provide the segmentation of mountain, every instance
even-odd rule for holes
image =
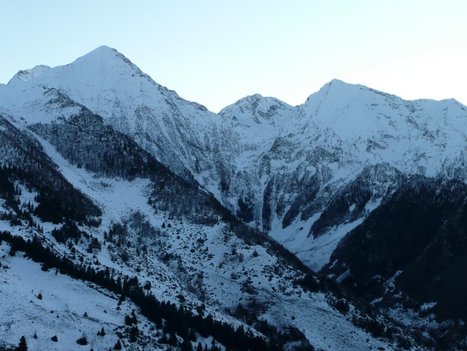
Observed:
[[[128,297],[127,311],[134,310],[140,323],[125,325],[125,313],[117,313],[104,323],[102,308],[93,322],[116,331],[107,339],[95,335],[76,303],[60,309],[57,316],[66,326],[71,315],[80,320],[81,334],[64,328],[57,329],[68,342],[84,333],[95,347],[113,347],[118,338],[126,349],[175,347],[176,339],[187,346],[189,332],[194,346],[214,340],[227,347],[242,348],[228,336],[237,329],[237,342],[272,348],[344,349],[452,346],[466,341],[462,322],[449,335],[442,326],[467,318],[456,306],[461,302],[464,222],[465,206],[467,108],[454,100],[405,100],[362,86],[334,80],[309,97],[304,104],[293,107],[275,98],[253,95],[244,98],[215,114],[155,82],[116,50],[103,46],[67,65],[52,68],[41,66],[19,72],[5,85],[0,85],[1,179],[3,250],[15,255],[2,257],[2,274],[11,286],[21,286],[20,267],[37,272],[37,262],[61,271],[59,301],[66,301],[67,289],[89,289],[106,306],[123,294]],[[146,312],[147,301],[133,292],[142,290],[157,300],[151,304],[169,303],[187,321],[182,329],[166,328],[175,313],[170,308],[158,319]],[[30,319],[46,310],[45,298],[21,309],[20,323],[31,328]],[[13,328],[7,313],[2,336],[10,346],[29,330]],[[63,349],[67,345],[28,337],[29,344],[38,348]],[[459,286],[454,295],[447,289],[437,290],[426,271],[435,272],[444,286]],[[206,319],[230,326],[218,327],[210,335],[203,327]],[[10,289],[3,297],[22,303],[31,287],[16,297]],[[411,281],[432,286],[430,293],[418,291]],[[421,322],[428,312],[434,315],[429,328]],[[48,262],[33,253],[39,249],[47,250]],[[53,279],[47,272],[39,274],[44,282]],[[457,246],[458,250],[442,253],[442,248]],[[410,322],[397,324],[402,315]],[[433,222],[423,222],[432,215]]]
[[[466,180],[465,135],[465,107],[453,100],[437,102],[428,100],[408,101],[361,86],[349,84],[336,80],[329,83],[300,106],[292,107],[274,98],[266,98],[256,95],[242,99],[215,115],[200,105],[183,100],[174,92],[160,86],[114,49],[101,47],[70,64],[48,70],[25,82],[14,78],[4,89],[2,100],[16,101],[18,95],[28,100],[7,107],[10,111],[18,109],[18,115],[30,115],[28,123],[53,120],[58,117],[46,111],[40,116],[28,112],[28,107],[38,105],[43,87],[56,89],[100,116],[115,129],[132,137],[139,145],[176,174],[188,181],[201,186],[215,196],[225,207],[251,225],[270,234],[314,269],[320,269],[330,257],[317,258],[315,248],[323,246],[323,241],[313,240],[312,225],[330,201],[367,168],[384,164],[407,175],[417,174],[433,177],[438,175]],[[327,232],[326,249],[329,253],[335,248],[342,228]],[[21,89],[27,89],[29,94],[18,94]],[[14,99],[7,95],[7,91],[14,92]]]
[[[203,159],[202,135],[198,135],[194,130],[211,129],[210,125],[217,122],[217,116],[208,112],[203,106],[183,100],[175,93],[156,83],[116,50],[103,46],[80,58],[71,64],[54,68],[43,73],[34,80],[25,81],[13,78],[4,89],[3,99],[12,101],[7,108],[12,111],[17,111],[19,115],[28,115],[28,106],[40,104],[43,98],[42,91],[44,87],[56,89],[77,103],[85,106],[94,113],[99,115],[117,130],[131,135],[136,141],[166,164],[176,173],[188,180],[192,179],[189,160],[195,156]],[[45,110],[41,116],[25,117],[27,123],[44,122],[52,121],[57,118]],[[22,95],[23,100],[17,103],[8,95],[7,91],[13,91],[14,96]],[[30,90],[28,94],[20,94],[16,92],[23,89]],[[193,151],[198,152],[192,156]]]

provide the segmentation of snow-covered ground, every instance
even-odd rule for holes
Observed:
[[[118,306],[118,297],[107,291],[100,290],[93,286],[61,274],[54,269],[44,272],[39,264],[27,259],[19,251],[13,258],[8,254],[9,246],[4,243],[0,246],[0,279],[1,283],[0,294],[0,340],[6,343],[17,345],[21,336],[25,336],[30,351],[55,350],[59,351],[83,350],[83,346],[77,345],[76,340],[84,336],[88,342],[87,349],[92,348],[96,350],[106,350],[113,347],[119,338],[116,333],[123,330],[125,315],[129,315],[137,307],[127,301]],[[139,321],[140,327],[147,332],[148,322],[141,316]],[[96,335],[104,327],[105,336]],[[58,342],[51,341],[52,336],[57,336]]]

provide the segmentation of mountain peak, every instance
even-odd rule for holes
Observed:
[[[51,68],[50,67],[45,65],[38,65],[30,69],[21,70],[16,73],[10,80],[7,84],[13,83],[19,81],[28,81],[40,75],[46,71],[47,71]]]
[[[224,108],[221,112],[231,108],[236,107],[243,109],[249,110],[253,112],[259,109],[263,108],[268,108],[271,106],[275,105],[283,107],[292,107],[284,102],[276,98],[272,97],[265,97],[260,94],[256,93],[251,95],[246,96],[240,99],[234,103]]]
[[[91,51],[92,52],[103,52],[101,53],[107,52],[112,53],[116,53],[121,54],[114,48],[110,47],[106,45],[102,45]]]
[[[96,99],[100,101],[100,108],[104,108],[105,104],[102,95],[106,94],[123,96],[128,93],[137,94],[140,89],[141,78],[145,81],[149,81],[149,77],[143,73],[140,69],[121,53],[115,49],[103,45],[80,57],[71,63],[67,65],[55,68],[51,78],[45,85],[59,87],[63,89],[76,98],[85,96],[94,101]]]
[[[313,94],[309,98],[308,96],[307,102],[313,96],[317,94],[326,96],[331,93],[334,95],[346,95],[353,91],[358,91],[364,89],[369,89],[359,84],[354,84],[348,83],[338,79],[334,79],[324,85],[318,92]]]
[[[342,80],[334,78],[323,86],[323,87],[330,86],[349,86],[354,85],[349,83],[348,83]]]
[[[139,68],[135,65],[127,58],[116,49],[103,45],[80,57],[74,61],[71,65],[85,65],[100,66],[110,68],[120,68],[129,67],[133,70],[140,72]]]
[[[337,106],[352,105],[358,102],[362,103],[366,103],[370,100],[388,100],[401,99],[393,95],[376,90],[360,84],[356,84],[348,83],[338,79],[334,79],[327,83],[318,91],[310,95],[302,106],[306,108],[310,107],[314,108],[321,105],[325,102],[331,106]]]
[[[293,109],[293,107],[278,99],[273,97],[265,97],[259,94],[254,94],[242,98],[233,104],[226,107],[219,112],[220,115],[239,118],[241,115],[247,120],[252,117],[257,123],[261,123],[258,118],[269,120],[278,114],[280,110],[289,109]]]
[[[121,58],[125,56],[122,54],[117,50],[108,46],[104,45],[102,45],[93,50],[77,59],[78,60],[86,58],[87,59],[108,59]]]

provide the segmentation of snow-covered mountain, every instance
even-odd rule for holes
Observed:
[[[103,46],[67,65],[50,69],[39,67],[18,74],[0,90],[1,105],[28,124],[47,123],[76,113],[76,105],[50,98],[50,94],[61,94],[102,117],[107,124],[133,138],[139,145],[176,174],[210,192],[233,213],[255,227],[270,234],[314,269],[319,269],[327,262],[342,233],[355,226],[345,221],[338,223],[319,239],[311,227],[331,201],[370,167],[389,174],[374,175],[380,178],[390,177],[395,171],[407,175],[440,176],[467,180],[466,153],[467,108],[454,100],[437,101],[427,100],[408,101],[361,86],[334,80],[309,97],[303,105],[293,107],[276,99],[256,95],[244,98],[223,110],[217,115],[208,111],[201,105],[184,100],[175,93],[156,83],[116,50]],[[386,195],[382,190],[369,189],[373,194],[360,218]],[[322,256],[315,252],[324,245],[329,254]],[[50,105],[58,103],[63,108],[51,110]]]
[[[363,328],[352,323],[352,318],[373,318],[355,309],[344,314],[335,309],[339,298],[319,285],[319,280],[294,257],[268,238],[244,225],[232,216],[208,193],[175,175],[138,146],[132,139],[104,124],[102,118],[81,106],[79,113],[51,124],[35,124],[26,129],[7,115],[2,117],[1,141],[6,154],[0,172],[2,206],[0,215],[1,275],[8,288],[0,291],[3,300],[1,339],[7,347],[25,335],[31,349],[67,350],[80,348],[78,340],[99,349],[113,347],[119,343],[126,350],[155,349],[175,349],[187,342],[194,348],[200,343],[214,349],[212,342],[238,349],[242,343],[250,349],[313,348],[341,348],[351,344],[354,349],[370,344],[375,347],[386,347],[390,341],[376,338]],[[85,304],[79,304],[79,297],[93,299]],[[148,312],[147,304],[159,313],[155,316]],[[412,339],[402,331],[396,329],[402,338]],[[389,321],[375,319],[375,322],[391,325]],[[127,296],[124,306],[120,296]],[[19,295],[13,292],[21,286]],[[54,314],[52,323],[48,313]],[[77,329],[69,329],[73,322]]]
[[[306,290],[320,280],[307,268],[322,269],[341,284],[346,274],[346,265],[337,265],[338,261],[352,262],[341,247],[353,248],[345,240],[405,188],[414,186],[414,177],[466,183],[467,108],[454,100],[435,101],[427,100],[408,101],[366,87],[333,80],[307,99],[303,105],[293,107],[277,99],[258,95],[246,97],[214,114],[199,104],[182,99],[174,92],[158,84],[116,50],[103,46],[67,65],[52,68],[41,66],[19,72],[5,85],[0,85],[0,152],[5,182],[21,191],[5,192],[3,229],[25,238],[40,237],[44,246],[67,257],[86,262],[96,269],[107,267],[117,276],[137,277],[150,283],[150,291],[157,299],[183,305],[194,314],[202,304],[209,314],[220,320],[274,338],[258,326],[264,320],[279,328],[293,327],[302,337],[289,333],[289,344],[306,341],[321,349],[361,349],[368,338],[372,346],[390,348],[390,341],[376,340],[358,328],[376,325],[379,317],[358,317],[358,308],[346,316],[334,310],[338,298],[330,292],[324,276],[319,292]],[[36,208],[48,208],[35,198],[44,191],[67,208],[62,189],[73,189],[73,207],[90,210],[51,218]],[[68,217],[87,235],[63,239]],[[379,336],[398,335],[390,340],[414,340],[389,325]],[[160,340],[141,330],[150,345],[161,345]],[[12,265],[32,265],[21,258],[13,258]],[[342,284],[348,299],[353,294],[351,286]],[[20,217],[21,211],[33,211],[32,219]],[[61,186],[47,189],[47,178]],[[361,266],[354,265],[354,276],[359,277]],[[334,332],[326,321],[341,325]],[[276,241],[297,256],[301,262],[279,246]],[[29,179],[35,174],[43,174],[36,182]],[[394,277],[375,272],[388,280]],[[21,200],[28,193],[28,203]]]

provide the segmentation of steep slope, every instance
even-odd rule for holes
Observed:
[[[138,307],[129,301],[121,302],[117,295],[78,280],[52,271],[44,271],[39,264],[29,260],[20,253],[12,253],[11,246],[4,242],[0,247],[0,275],[2,279],[0,306],[1,313],[0,318],[0,348],[16,345],[23,335],[26,339],[29,350],[79,350],[83,348],[76,341],[84,337],[88,346],[98,350],[112,349],[119,342],[128,350],[138,350],[137,346],[122,340],[121,337],[129,332],[129,328],[125,323],[125,316],[130,316]],[[163,331],[154,331],[149,328],[150,323],[142,316],[138,314],[140,333],[146,345],[154,350],[165,350],[164,345],[157,343],[157,339],[154,335]]]
[[[194,344],[215,338],[218,343],[233,347],[236,342],[244,342],[255,349],[265,349],[262,337],[270,341],[266,349],[290,347],[342,348],[346,344],[358,349],[365,345],[388,348],[388,340],[379,340],[352,323],[353,316],[361,314],[357,310],[347,315],[338,312],[331,302],[333,296],[325,292],[306,288],[318,283],[297,260],[267,238],[243,225],[226,211],[208,194],[173,174],[127,137],[104,124],[101,117],[91,113],[81,106],[80,113],[54,122],[30,125],[31,132],[13,127],[16,133],[35,139],[34,150],[87,199],[100,208],[99,222],[87,225],[71,218],[64,218],[55,223],[33,216],[34,223],[22,220],[22,214],[13,214],[10,202],[4,202],[1,212],[12,214],[0,221],[0,227],[14,235],[2,234],[5,241],[16,250],[27,253],[47,266],[59,268],[72,277],[91,281],[118,294],[130,294],[140,321],[145,315],[144,306],[130,291],[142,291],[184,310],[189,316],[226,324],[230,327],[214,327],[207,333],[195,328]],[[7,174],[7,181],[18,186],[18,190],[9,195],[14,201],[27,204],[27,199],[35,199],[36,189]],[[146,328],[139,333],[133,345],[167,345],[165,334],[175,333],[168,328],[147,340]],[[240,327],[248,333],[233,340],[215,330],[234,330]],[[112,333],[109,344],[120,338],[123,343],[131,345],[131,327],[127,334]],[[11,334],[6,331],[1,337],[11,344],[15,343],[19,334]],[[37,334],[44,335],[53,331],[38,321]],[[9,285],[21,284],[22,277],[15,272]],[[66,348],[65,344],[56,345],[48,340],[41,342],[62,349]],[[63,323],[70,323],[70,317],[62,310]],[[181,342],[187,338],[180,330],[175,330]],[[97,322],[82,329],[87,333],[95,328]],[[17,237],[33,240],[30,244],[24,244]],[[19,304],[24,294],[15,297]],[[150,319],[147,328],[151,328],[152,323],[158,323]],[[59,298],[66,301],[66,292]],[[131,160],[137,160],[137,170]],[[123,287],[115,281],[123,282]]]
[[[365,175],[365,170],[372,167],[382,173],[374,176],[375,182],[365,184],[369,192],[378,193],[383,185],[376,179],[387,179],[386,169],[408,175],[440,176],[466,180],[466,148],[467,112],[465,107],[453,100],[437,101],[428,100],[408,101],[361,86],[334,80],[309,97],[303,105],[292,107],[276,99],[255,95],[244,98],[215,115],[198,104],[183,100],[174,92],[160,86],[114,49],[101,47],[68,65],[49,69],[33,69],[34,74],[20,74],[0,89],[1,104],[13,114],[24,116],[26,123],[49,122],[76,112],[76,107],[66,105],[54,115],[43,102],[43,91],[53,88],[102,117],[105,123],[128,135],[159,161],[182,178],[207,190],[235,215],[256,228],[268,233],[296,254],[313,269],[320,269],[350,225],[346,219],[327,228],[327,234],[319,240],[314,222],[331,210],[326,208],[336,202],[336,197]],[[360,214],[360,222],[377,204],[377,201]],[[318,250],[330,253],[317,255]]]
[[[320,128],[322,138],[330,145],[342,145],[342,151],[348,150],[353,158],[365,163],[387,162],[405,173],[422,174],[432,177],[460,167],[465,161],[463,151],[465,144],[465,126],[466,108],[454,100],[433,101],[429,100],[405,101],[400,98],[357,85],[351,85],[335,80],[326,85],[317,93],[311,96],[301,108],[303,113],[311,118],[311,127]]]
[[[101,213],[99,208],[81,193],[74,188],[70,184],[57,169],[55,165],[45,153],[40,149],[40,145],[32,136],[17,129],[4,115],[0,115],[0,139],[1,143],[0,150],[1,158],[0,171],[2,182],[1,190],[4,198],[12,211],[7,211],[6,215],[23,216],[22,210],[27,206],[29,211],[33,210],[34,214],[43,220],[59,223],[65,218],[88,224],[94,225]],[[28,199],[29,204],[20,201],[19,203],[15,200],[18,184],[15,182],[21,182],[22,186],[29,190],[36,189],[36,195],[34,199]],[[34,222],[28,211],[24,215],[26,220],[33,224]],[[30,202],[35,202],[33,207]]]
[[[467,319],[467,312],[463,299],[466,293],[465,274],[467,227],[467,185],[461,182],[413,177],[405,182],[393,195],[370,215],[366,221],[352,231],[341,243],[331,257],[332,263],[325,267],[325,273],[334,275],[341,285],[355,292],[364,300],[399,317],[403,311],[402,306],[412,311],[413,318],[404,322],[414,324],[417,319],[421,329],[433,335],[441,341],[440,348],[446,348],[450,345],[466,345],[466,324],[453,322]],[[440,322],[451,320],[448,328]],[[432,320],[429,324],[425,319]]]
[[[249,204],[250,216],[260,222],[262,227],[314,269],[322,268],[340,239],[359,222],[352,225],[348,222],[349,217],[334,217],[334,223],[323,228],[322,223],[335,214],[336,203],[347,204],[346,211],[360,205],[358,201],[350,202],[347,188],[357,193],[372,193],[372,204],[367,203],[366,211],[354,212],[353,221],[360,221],[388,195],[397,188],[401,175],[417,174],[431,177],[438,176],[466,180],[467,111],[465,107],[452,100],[438,102],[425,100],[411,102],[361,86],[350,85],[336,80],[329,83],[295,110],[278,108],[274,111],[284,111],[283,116],[276,116],[274,132],[260,133],[265,127],[256,123],[259,136],[257,144],[248,150],[251,161],[250,171],[241,173],[231,179],[230,187],[243,204]],[[234,120],[238,114],[244,120],[246,110],[252,121],[259,120],[261,114],[254,110],[253,106],[265,106],[257,102],[250,103],[250,108],[245,107],[243,100],[220,113]],[[369,178],[364,184],[358,179]]]
[[[174,92],[156,83],[116,50],[103,46],[80,58],[71,64],[54,68],[44,72],[35,79],[22,80],[14,77],[3,91],[14,91],[13,95],[23,95],[16,92],[29,88],[26,98],[30,101],[20,101],[18,104],[7,106],[10,110],[20,112],[30,123],[52,121],[55,117],[49,113],[39,119],[35,116],[28,116],[28,108],[37,104],[41,87],[54,88],[62,92],[78,103],[85,106],[102,117],[117,130],[129,134],[141,145],[177,174],[190,181],[195,171],[195,160],[206,160],[205,143],[202,130],[212,130],[218,123],[219,117],[209,112],[203,106],[183,100]],[[7,102],[7,96],[0,94]],[[23,109],[17,108],[22,103]]]

